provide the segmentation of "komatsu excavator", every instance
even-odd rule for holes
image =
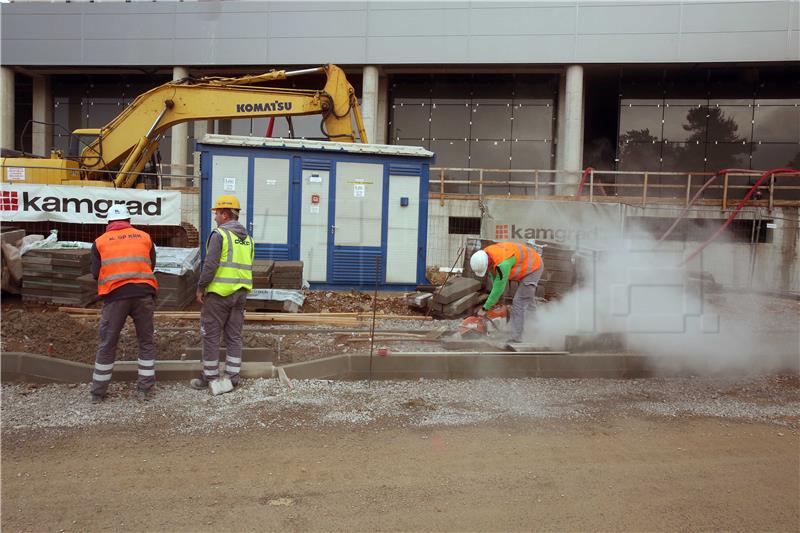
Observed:
[[[355,91],[340,68],[330,64],[320,67],[293,71],[275,70],[263,74],[233,78],[214,77],[186,78],[166,83],[139,96],[119,115],[102,128],[74,130],[67,157],[55,150],[49,158],[19,157],[1,158],[2,181],[10,181],[11,170],[25,169],[25,183],[59,185],[101,186],[118,188],[145,187],[145,181],[141,177],[145,166],[156,152],[161,138],[173,125],[188,121],[264,117],[286,117],[321,114],[322,129],[329,141],[368,143]],[[323,73],[328,77],[325,86],[319,90],[295,89],[255,85],[315,73]],[[358,140],[353,129],[353,119],[358,130]]]

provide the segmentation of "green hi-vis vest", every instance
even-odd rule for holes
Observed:
[[[252,277],[252,267],[254,256],[254,246],[252,238],[248,236],[241,238],[232,232],[218,227],[214,230],[222,236],[222,245],[219,266],[211,283],[206,287],[206,292],[212,292],[224,297],[228,296],[240,289],[244,288],[249,291],[253,288]]]

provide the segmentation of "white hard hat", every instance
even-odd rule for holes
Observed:
[[[109,209],[107,219],[109,221],[125,220],[129,220],[131,217],[126,206],[121,204],[115,204]]]
[[[482,277],[485,275],[488,268],[488,255],[484,250],[479,250],[472,255],[470,259],[470,266],[473,271],[478,277]]]

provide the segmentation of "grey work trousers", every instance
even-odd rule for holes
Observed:
[[[220,338],[224,334],[226,349],[226,358],[225,373],[234,385],[238,384],[241,365],[242,347],[241,333],[244,322],[245,305],[248,292],[246,289],[241,289],[226,297],[213,293],[207,293],[204,298],[201,314],[201,327],[200,331],[203,342],[203,374],[202,379],[207,382],[219,378],[219,358]]]
[[[138,344],[138,389],[148,390],[155,384],[155,351],[153,339],[154,330],[153,315],[155,304],[154,297],[149,295],[144,297],[126,298],[104,303],[102,310],[99,331],[100,340],[96,354],[91,393],[95,395],[105,396],[111,380],[120,333],[128,317],[132,317],[135,327]]]
[[[521,342],[526,318],[530,318],[535,310],[536,304],[535,296],[539,281],[542,275],[544,265],[542,261],[541,265],[538,269],[522,278],[512,301],[511,316],[510,315],[511,329],[511,342]],[[531,311],[528,317],[528,311]]]

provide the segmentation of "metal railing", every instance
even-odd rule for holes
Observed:
[[[597,202],[614,202],[644,205],[653,204],[689,205],[691,198],[714,174],[709,172],[615,171],[589,169],[582,195],[578,195],[578,187],[583,171],[531,169],[502,169],[431,167],[428,198],[439,199],[442,206],[445,199],[479,199],[487,197],[545,198]],[[713,183],[707,186],[695,204],[720,206],[723,211],[731,204],[740,201],[762,174],[761,171],[736,171],[722,172]],[[767,207],[800,205],[800,172],[779,175],[780,184],[774,175],[757,189],[758,194],[749,201],[752,205],[762,205]]]

